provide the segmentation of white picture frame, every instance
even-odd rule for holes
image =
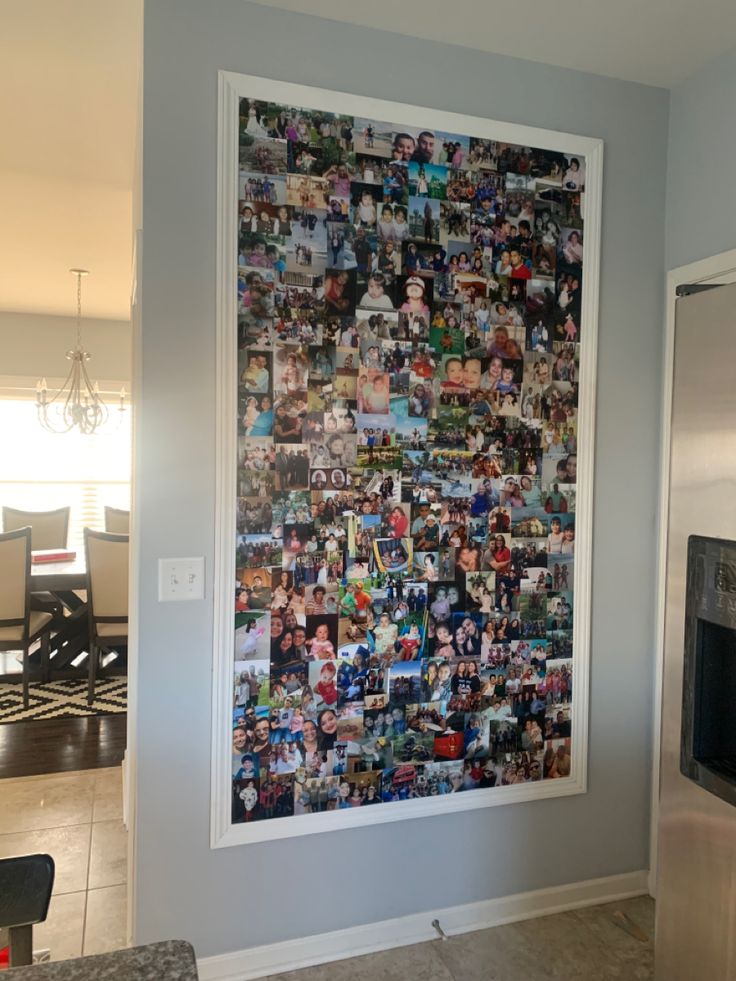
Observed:
[[[602,139],[525,126],[221,70],[218,80],[217,249],[216,261],[216,487],[212,701],[210,847],[219,848],[384,823],[585,793],[587,789],[595,410],[602,190],[603,146]],[[237,363],[237,313],[238,109],[241,96],[458,133],[586,157],[586,187],[583,206],[585,266],[582,296],[582,321],[585,325],[585,340],[581,347],[579,394],[578,471],[576,495],[576,527],[574,653],[575,677],[572,706],[572,770],[568,778],[402,801],[395,806],[341,809],[324,813],[239,824],[231,824],[232,671],[234,642],[233,585],[235,578],[235,527]]]

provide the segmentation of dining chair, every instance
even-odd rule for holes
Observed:
[[[104,507],[105,531],[109,533],[128,535],[130,526],[130,511],[106,506]]]
[[[63,549],[67,547],[70,512],[70,506],[51,511],[34,512],[21,510],[5,506],[2,510],[3,522],[3,531],[8,532],[29,526],[32,532],[32,551],[40,550]]]
[[[30,647],[38,640],[41,646],[42,666],[42,677],[46,678],[48,674],[50,651],[50,631],[53,618],[51,613],[31,609],[31,555],[32,533],[30,526],[0,534],[0,651],[22,651],[22,669],[23,703],[26,710],[29,706],[30,665],[29,660]]]
[[[85,527],[84,532],[87,577],[87,590],[90,637],[88,694],[88,703],[92,704],[101,653],[112,653],[128,646],[128,580],[129,536],[95,531]]]
[[[3,507],[3,531],[7,532],[30,526],[32,533],[32,542],[31,547],[32,551],[42,550],[67,549],[68,533],[70,515],[70,506],[50,511],[37,512],[21,510],[9,507]],[[61,614],[62,608],[57,599],[52,593],[35,591],[32,595],[32,608],[57,616]]]

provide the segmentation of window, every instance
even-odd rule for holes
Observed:
[[[49,433],[39,424],[35,402],[19,399],[0,399],[0,505],[32,510],[49,510],[66,506],[71,506],[68,548],[79,551],[83,549],[83,527],[104,530],[104,506],[129,509],[130,505],[131,432],[131,413],[127,409],[122,415],[112,407],[108,424],[96,435],[82,435],[75,431],[62,434]]]

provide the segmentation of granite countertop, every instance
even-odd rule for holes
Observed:
[[[149,945],[120,950],[110,953],[13,969],[3,973],[3,978],[33,981],[199,981],[193,948],[185,941],[167,941]]]

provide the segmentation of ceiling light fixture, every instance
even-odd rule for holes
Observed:
[[[36,385],[36,402],[39,420],[44,428],[53,433],[64,433],[76,428],[83,434],[93,434],[109,420],[109,410],[101,396],[98,383],[91,382],[85,363],[90,360],[90,355],[83,347],[81,333],[82,309],[82,280],[89,272],[80,268],[69,270],[77,279],[76,345],[74,349],[67,352],[66,356],[71,362],[70,370],[62,386],[55,394],[49,395],[46,379],[42,378]],[[118,411],[122,413],[125,408],[126,391],[124,387],[120,390]]]

